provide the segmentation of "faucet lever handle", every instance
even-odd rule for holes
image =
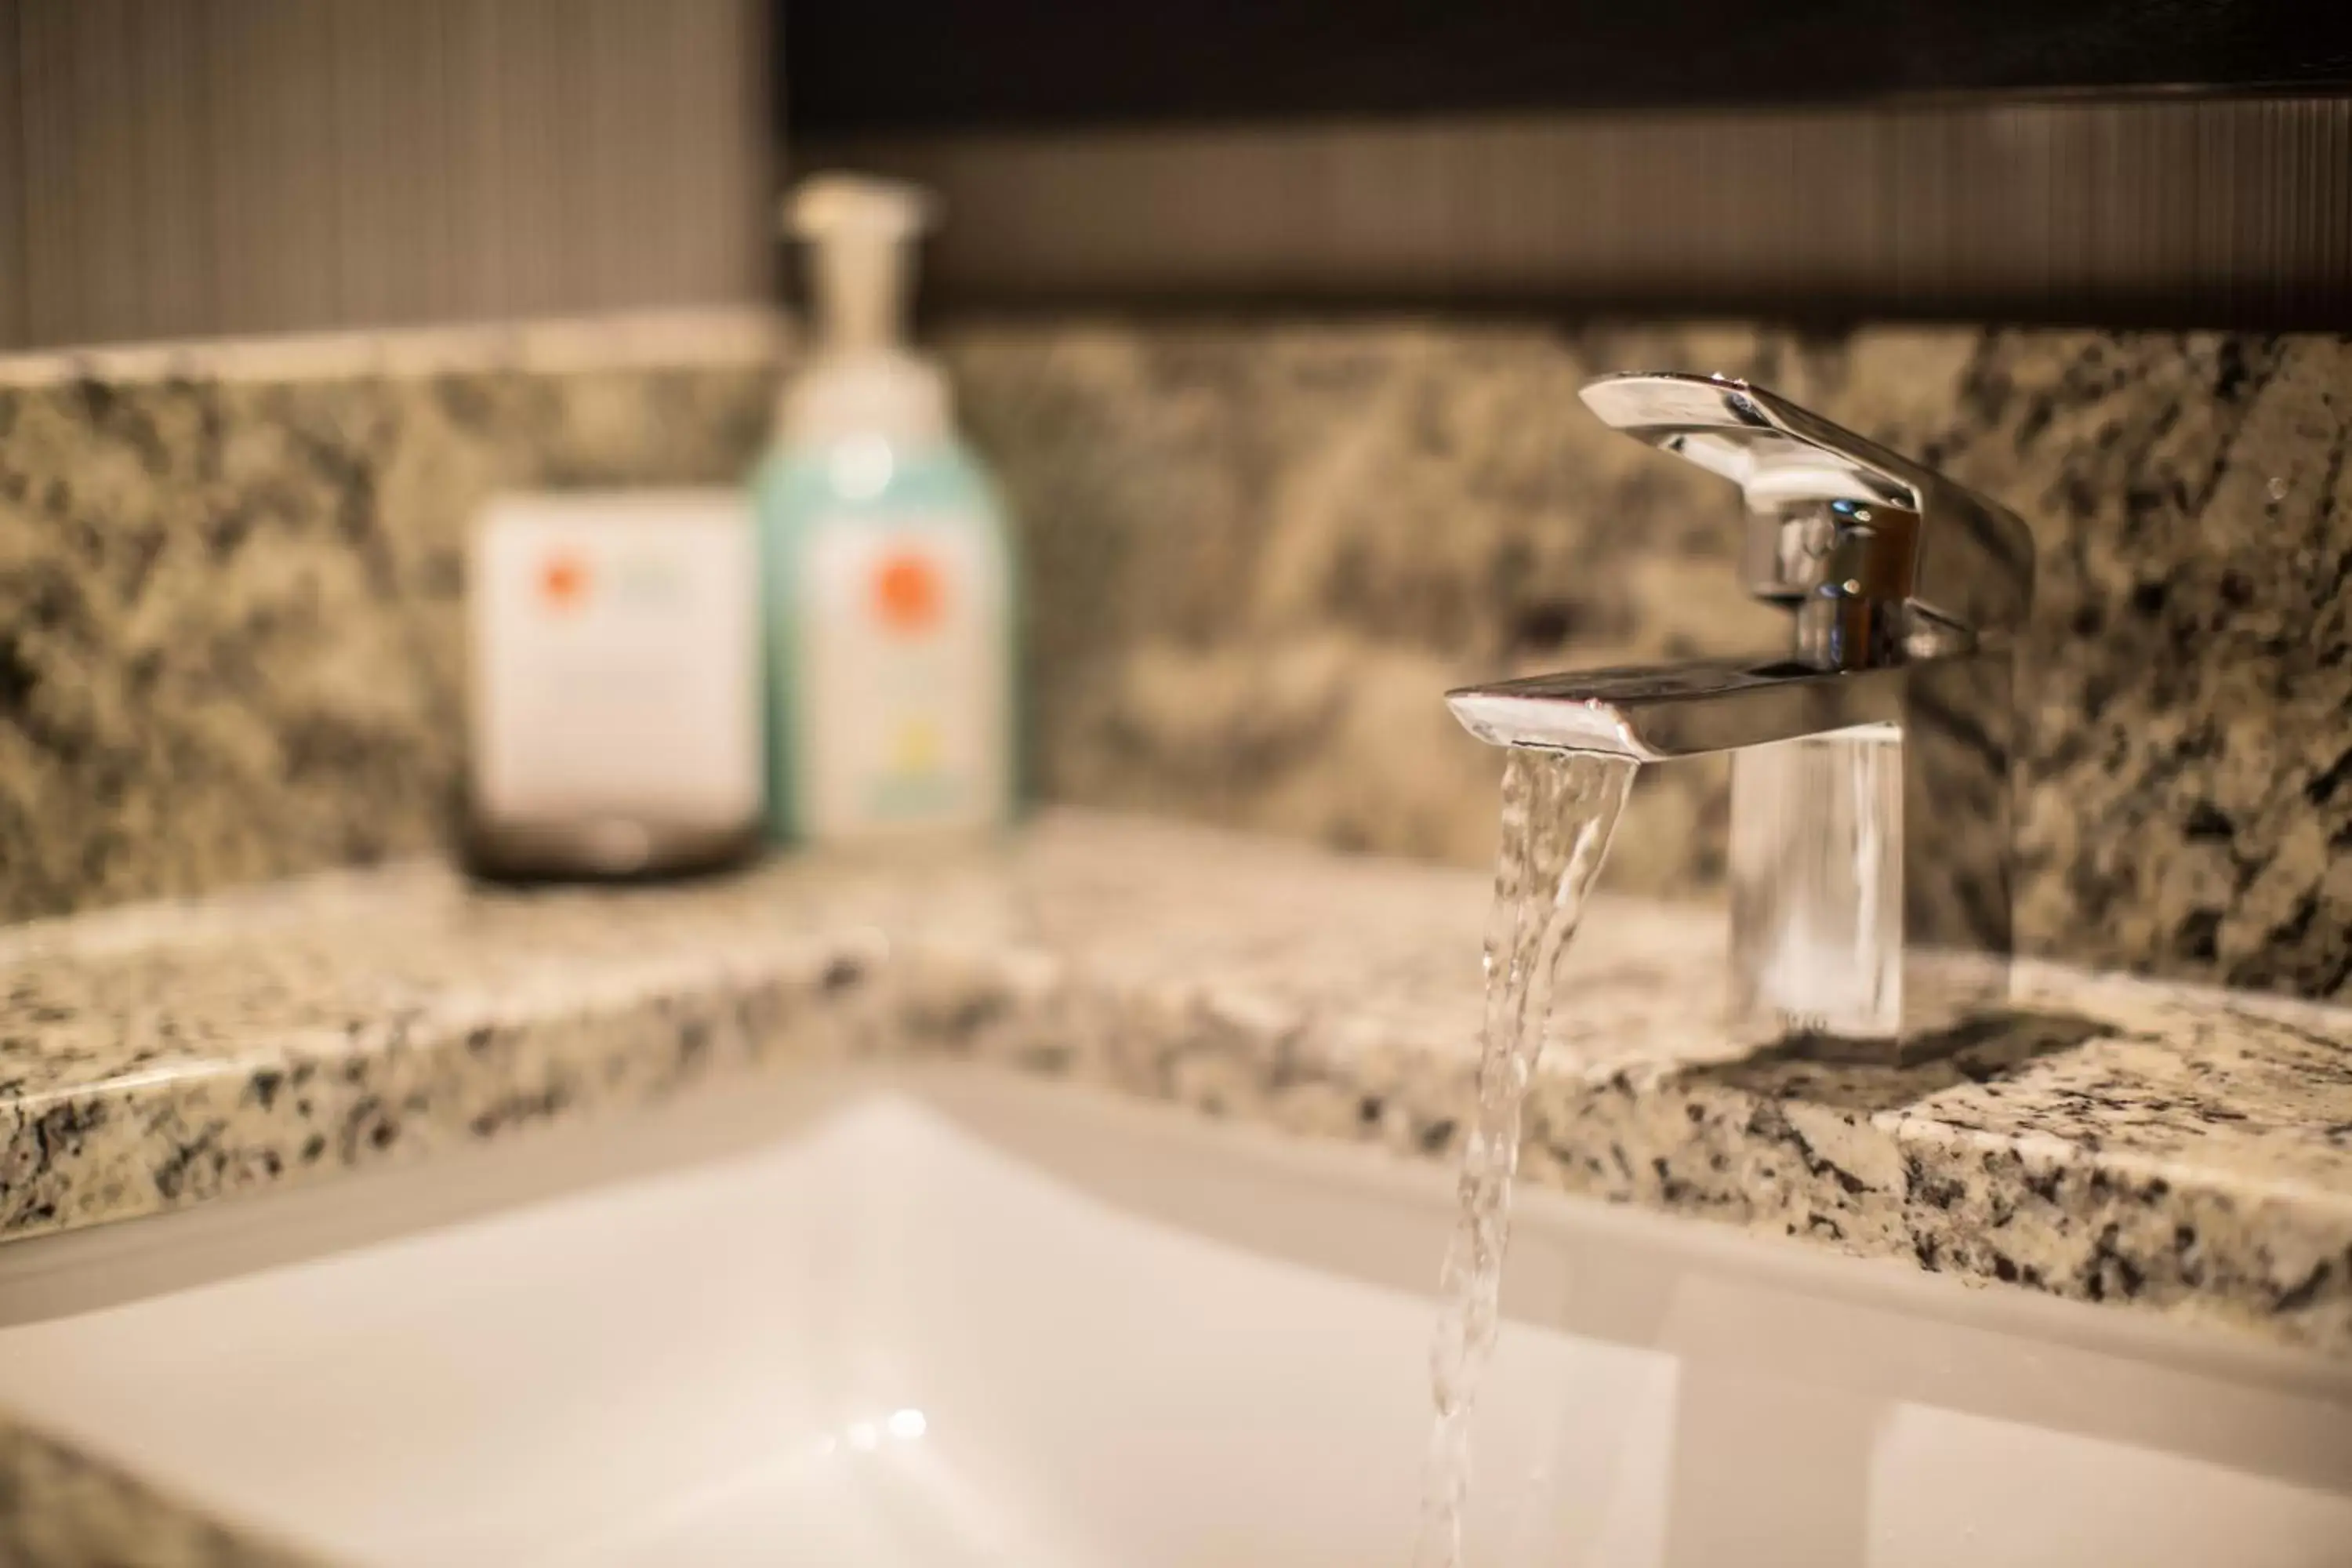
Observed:
[[[1661,373],[1601,376],[1582,388],[1582,400],[1603,422],[1732,481],[1743,490],[1750,520],[1742,568],[1752,592],[1795,605],[1826,596],[1902,605],[1927,646],[2005,634],[2021,625],[2031,598],[2033,551],[2031,534],[2015,514],[1944,477],[1759,386],[1724,377]]]

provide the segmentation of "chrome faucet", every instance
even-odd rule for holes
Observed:
[[[1733,481],[1745,494],[1747,522],[1740,568],[1750,593],[1793,611],[1791,647],[1780,658],[1611,668],[1507,681],[1449,693],[1450,707],[1474,735],[1495,744],[1611,752],[1649,762],[1727,751],[1733,754],[1729,858],[1733,1024],[1744,1038],[1802,1037],[1874,1061],[1927,1054],[1959,1024],[2006,1001],[2011,945],[2010,772],[2016,720],[2011,649],[2030,609],[2034,551],[2027,528],[2009,510],[1760,388],[1721,377],[1630,374],[1594,380],[1581,396],[1601,421]]]

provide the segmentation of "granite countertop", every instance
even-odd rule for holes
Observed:
[[[1450,1159],[1475,1070],[1484,877],[1145,820],[1053,812],[1004,844],[871,858],[807,857],[691,886],[640,889],[483,890],[431,864],[325,876],[205,900],[79,916],[0,933],[0,1241],[158,1212],[640,1105],[724,1074],[860,1060],[966,1059],[1420,1158]],[[1831,1064],[1729,1046],[1719,1027],[1724,948],[1719,910],[1602,896],[1587,917],[1527,1113],[1524,1180],[1608,1200],[1706,1217],[1958,1277],[2167,1315],[2333,1356],[2352,1357],[2352,1012],[2021,966],[2016,1016],[1942,1060],[1904,1068]]]

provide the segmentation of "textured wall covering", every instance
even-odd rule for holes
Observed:
[[[0,0],[0,345],[16,347],[520,317],[701,302],[760,302],[771,293],[770,0]]]
[[[1821,340],[1767,331],[1353,326],[1285,329],[969,328],[952,342],[971,416],[1028,521],[1039,586],[1043,777],[1057,795],[1307,833],[1337,843],[1475,860],[1491,839],[1491,758],[1456,734],[1435,698],[1445,685],[1516,670],[1771,647],[1786,635],[1775,613],[1744,602],[1730,574],[1736,504],[1727,487],[1598,426],[1573,395],[1585,376],[1611,369],[1695,369],[1749,375],[2003,500],[2030,521],[2042,548],[2021,784],[2020,940],[2043,954],[2326,995],[2352,994],[2352,859],[2332,852],[2352,839],[2352,345],[2341,340],[1903,329]],[[1719,869],[1726,773],[1687,762],[1652,771],[1638,791],[1610,874],[1621,888],[1700,885]]]
[[[1446,686],[1505,672],[1770,646],[1781,623],[1736,589],[1730,490],[1594,425],[1574,390],[1605,368],[1684,368],[1747,374],[2003,499],[2030,521],[2042,547],[2021,790],[2021,933],[2037,952],[2321,995],[2352,995],[2352,345],[2339,340],[1897,329],[1825,339],[1745,329],[1554,329],[1535,325],[1137,325],[963,323],[943,339],[969,421],[1022,514],[1032,594],[1038,779],[1053,797],[1277,829],[1332,843],[1477,862],[1492,843],[1494,757],[1456,730],[1437,699]],[[459,545],[473,504],[499,485],[729,479],[762,439],[771,379],[757,356],[703,350],[635,368],[551,370],[528,357],[468,368],[265,380],[134,374],[0,387],[0,916],[24,915],[425,847],[446,829],[460,710]],[[1639,788],[1609,875],[1621,889],[1702,887],[1720,869],[1724,772],[1693,762],[1651,771]]]

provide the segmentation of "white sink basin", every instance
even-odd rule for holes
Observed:
[[[1376,1564],[1406,1559],[1429,1418],[1424,1359],[1451,1184],[1445,1173],[1211,1126],[1066,1091],[945,1074],[729,1095],[644,1121],[241,1205],[0,1248],[0,1403],[221,1510],[350,1563]],[[1691,1225],[1532,1194],[1522,1205],[1507,1329],[1478,1419],[1473,1561],[1496,1564],[2340,1563],[2352,1539],[2352,1388],[2340,1370],[2092,1309],[1983,1290]]]

